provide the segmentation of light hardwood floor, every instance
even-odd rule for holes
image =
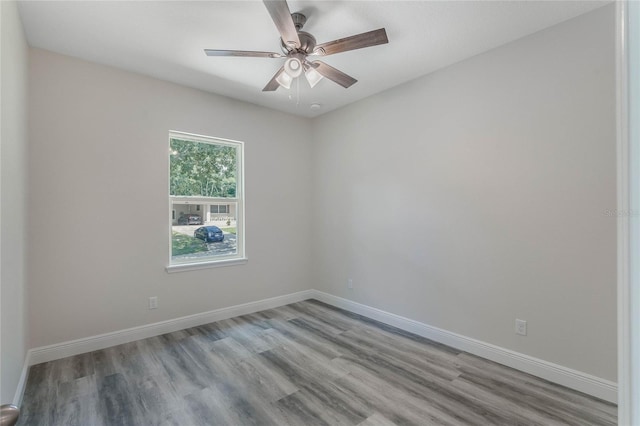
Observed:
[[[615,425],[616,406],[520,372],[316,301],[310,300],[298,303],[34,366],[30,369],[19,425],[182,425],[356,425],[371,426],[401,424],[430,425],[559,425]]]

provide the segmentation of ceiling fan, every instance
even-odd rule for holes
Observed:
[[[206,56],[226,56],[276,58],[287,58],[284,64],[276,73],[263,89],[263,91],[274,91],[281,86],[289,89],[293,80],[298,77],[304,72],[306,78],[312,88],[324,77],[347,89],[358,80],[342,72],[319,60],[310,61],[306,57],[317,57],[326,56],[342,52],[388,43],[387,33],[383,28],[328,42],[317,44],[314,36],[301,30],[307,20],[306,16],[300,13],[291,14],[286,0],[263,0],[265,5],[281,36],[281,48],[283,53],[255,51],[248,51],[205,49]]]

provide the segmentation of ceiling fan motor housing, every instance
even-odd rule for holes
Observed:
[[[286,44],[281,38],[281,47],[284,53],[288,56],[292,54],[300,53],[305,55],[309,55],[313,53],[317,43],[315,37],[309,33],[302,31],[301,30],[307,20],[306,16],[301,13],[293,13],[291,16],[295,26],[300,42],[300,46],[296,48],[296,47]]]
[[[298,35],[300,42],[300,47],[296,48],[292,46],[287,46],[281,38],[281,47],[283,52],[287,55],[294,53],[301,53],[305,55],[309,55],[313,53],[316,45],[316,40],[314,36],[308,33],[303,31],[299,31]]]
[[[311,54],[314,50],[316,45],[316,41],[315,37],[308,33],[303,31],[299,31],[298,34],[301,44],[298,50],[306,54]]]

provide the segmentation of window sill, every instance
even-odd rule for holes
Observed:
[[[169,265],[165,267],[166,273],[173,273],[204,269],[230,266],[237,265],[246,264],[248,260],[247,258],[233,258],[235,259],[218,260],[214,261]]]

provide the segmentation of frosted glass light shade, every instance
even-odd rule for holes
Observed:
[[[293,78],[286,73],[288,72],[281,72],[276,78],[276,80],[280,85],[281,86],[287,89],[290,89]]]
[[[324,77],[313,68],[309,67],[305,72],[305,76],[307,80],[311,87],[312,88]]]

